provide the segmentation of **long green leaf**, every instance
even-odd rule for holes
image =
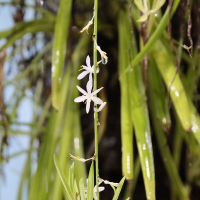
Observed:
[[[120,81],[121,97],[121,127],[122,149],[122,170],[123,174],[127,179],[132,180],[133,178],[133,128],[131,114],[129,87],[128,75],[126,74],[123,75],[122,74],[129,62],[129,52],[128,52],[130,44],[130,35],[127,34],[130,32],[130,26],[127,12],[120,11],[118,18],[119,40],[119,75],[122,75],[121,77]],[[124,35],[126,35],[126,38],[124,38]]]
[[[126,177],[123,177],[120,182],[115,192],[114,196],[112,200],[117,200],[119,196],[124,183]]]
[[[175,69],[174,63],[171,58],[167,51],[159,39],[154,46],[152,50],[152,53],[156,62],[160,72],[164,80],[167,87],[168,89],[171,86],[170,95],[172,99],[175,109],[182,125],[185,130],[187,131],[191,129],[194,135],[198,142],[200,142],[200,122],[199,117],[195,115],[195,110],[194,106],[191,101],[187,96],[182,84],[182,83],[178,74],[176,75],[175,80],[174,78],[176,72]],[[172,85],[171,84],[173,79],[174,80]]]
[[[73,200],[74,200],[72,192],[67,182],[67,180],[63,172],[60,167],[57,159],[55,155],[54,156],[54,162],[58,173],[61,179],[65,189],[66,190],[68,194],[70,199]]]
[[[81,199],[81,200],[85,200],[85,192],[83,179],[82,177],[79,182],[79,188]]]
[[[28,28],[34,27],[34,28],[38,26],[41,27],[41,25],[44,26],[46,24],[50,23],[54,23],[55,21],[55,16],[54,18],[44,17],[41,19],[37,19],[27,22],[21,22],[17,23],[14,27],[11,28],[0,32],[0,39],[5,38],[9,38],[14,35],[20,33],[18,32],[23,32]],[[27,29],[30,30],[34,30],[32,29]]]
[[[149,88],[149,92],[153,93],[153,95],[157,102],[157,109],[156,116],[158,120],[159,120],[166,132],[170,129],[171,123],[170,115],[168,105],[168,97],[166,93],[166,89],[159,71],[156,66],[155,60],[151,58],[150,61],[150,65],[148,71]]]
[[[150,95],[151,111],[153,122],[154,130],[155,128],[156,137],[163,160],[163,162],[166,168],[167,172],[172,184],[178,195],[180,200],[189,200],[189,198],[188,198],[182,182],[179,175],[175,164],[173,160],[173,158],[170,152],[170,150],[167,144],[167,139],[164,132],[163,131],[161,126],[157,121],[156,115],[153,113],[157,112],[155,99]]]
[[[52,157],[55,152],[57,142],[60,135],[63,134],[63,136],[68,136],[68,135],[62,133],[65,132],[65,127],[66,125],[68,129],[69,128],[67,123],[65,123],[66,117],[67,104],[69,95],[69,91],[66,88],[66,86],[70,88],[69,84],[71,79],[70,66],[66,74],[63,79],[61,96],[60,101],[60,107],[62,108],[60,112],[55,112],[55,110],[51,112],[49,121],[41,149],[41,153],[40,155],[37,169],[32,181],[29,198],[31,200],[42,200],[52,196],[53,189],[52,191],[51,189],[48,193],[46,192],[51,185],[50,178],[52,174],[53,165],[53,159],[45,159],[48,157]],[[65,143],[65,147],[70,145],[66,145],[66,141],[69,142],[68,140],[61,140]],[[59,189],[63,190],[62,189],[61,185],[60,185]],[[67,159],[66,155],[64,159]],[[60,179],[58,175],[55,175],[59,178]],[[59,179],[60,183],[62,184],[60,180]],[[55,189],[55,186],[52,188]],[[40,178],[43,177],[42,179]]]
[[[94,188],[94,172],[93,161],[90,168],[88,179],[87,192],[87,200],[93,200]]]
[[[61,85],[60,85],[62,77],[62,73],[66,52],[66,45],[68,34],[69,25],[71,13],[72,0],[61,0],[60,2],[58,15],[57,15],[55,28],[54,37],[53,51],[52,60],[52,103],[53,107],[57,110],[59,109],[59,97],[60,89]]]
[[[70,187],[72,192],[73,192],[75,188],[74,187],[74,161],[70,167],[69,172],[68,178],[69,176],[68,183]]]
[[[54,29],[54,23],[52,22],[48,22],[50,23],[46,23],[37,25],[37,24],[33,26],[27,27],[16,33],[9,37],[9,39],[7,39],[7,41],[0,49],[1,52],[4,48],[5,49],[11,45],[13,45],[14,44],[16,40],[21,38],[27,33],[34,33],[32,34],[39,32],[52,32]]]
[[[76,200],[80,200],[80,195],[76,181],[76,178],[74,181],[74,190],[75,198]]]
[[[136,66],[150,50],[151,48],[154,44],[160,37],[166,27],[168,23],[169,15],[169,8],[167,8],[164,15],[161,20],[155,31],[150,38],[144,47],[134,58],[124,72],[125,73],[129,72],[129,71],[131,68]],[[176,9],[180,0],[175,0],[172,9],[171,16],[172,16]]]

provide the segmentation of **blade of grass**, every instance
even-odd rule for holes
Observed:
[[[123,177],[120,182],[115,192],[114,196],[112,200],[117,200],[119,196],[124,183],[126,177]]]
[[[60,89],[61,85],[60,84],[62,76],[62,72],[65,58],[66,50],[66,45],[68,36],[68,32],[70,19],[71,14],[72,0],[61,0],[60,2],[59,9],[56,20],[54,36],[53,52],[52,59],[52,103],[53,107],[57,110],[59,109],[59,98]]]
[[[133,178],[133,127],[131,117],[131,113],[129,88],[128,75],[126,74],[122,75],[123,72],[126,66],[127,66],[129,62],[129,58],[128,53],[129,55],[130,38],[130,34],[126,34],[131,31],[130,30],[130,26],[127,12],[122,11],[119,13],[118,20],[119,42],[119,76],[121,76],[120,82],[121,96],[121,127],[122,149],[122,170],[123,174],[128,180],[132,180]],[[126,35],[126,38],[124,38],[124,35]]]
[[[124,199],[130,198],[132,200],[132,197],[134,193],[135,189],[138,179],[141,169],[140,161],[139,156],[138,154],[134,162],[134,178],[132,182],[128,183],[128,184],[126,188],[125,194],[123,198]]]
[[[80,200],[80,194],[77,186],[76,179],[74,180],[74,184],[75,198],[76,200]]]
[[[79,182],[79,188],[81,200],[85,200],[85,192],[83,179],[82,177]]]
[[[74,161],[70,167],[69,172],[68,178],[69,176],[68,180],[68,184],[70,187],[72,192],[74,193],[74,188],[75,190],[74,185]]]
[[[69,160],[70,147],[70,143],[72,135],[73,121],[73,99],[72,94],[74,86],[74,77],[72,74],[71,69],[71,65],[70,68],[66,72],[70,74],[67,76],[70,76],[70,81],[66,84],[65,85],[63,89],[65,88],[66,92],[66,97],[65,108],[62,107],[60,103],[60,108],[64,109],[63,114],[64,115],[63,122],[63,130],[61,130],[60,135],[61,133],[59,156],[59,161],[61,169],[65,169]],[[53,199],[61,199],[62,195],[62,191],[61,182],[58,175],[55,178],[53,190],[53,195],[52,193]],[[69,63],[68,66],[69,68]],[[61,112],[60,110],[59,113]]]
[[[53,165],[53,159],[47,159],[45,158],[51,157],[55,153],[56,145],[58,141],[58,137],[59,137],[62,132],[63,134],[65,119],[65,112],[68,99],[68,90],[66,90],[66,87],[70,81],[70,66],[66,74],[63,79],[62,89],[60,101],[60,106],[62,109],[61,111],[57,113],[54,111],[51,112],[49,121],[47,129],[45,133],[45,135],[42,146],[37,169],[32,181],[30,194],[29,197],[30,200],[36,200],[34,199],[42,200],[52,195],[52,191],[46,191],[46,185],[47,183],[50,187],[50,178],[52,173]],[[45,179],[41,179],[45,174],[46,178]]]
[[[160,41],[157,41],[152,50],[152,53],[155,60],[168,89],[171,86],[171,87],[170,95],[174,104],[175,108],[183,126],[185,130],[189,130],[192,126],[191,122],[191,118],[190,107],[189,109],[187,98],[182,84],[178,74],[176,76],[174,82],[173,79],[176,73],[173,61],[172,60],[168,54],[165,48]],[[173,81],[173,85],[171,85],[172,81]]]
[[[168,97],[166,93],[166,89],[163,81],[159,71],[156,66],[155,60],[152,58],[150,58],[148,74],[149,84],[149,91],[150,93],[154,93],[154,98],[156,98],[158,108],[156,114],[158,115],[156,116],[162,125],[162,126],[166,133],[168,133],[171,126],[171,120],[168,105],[169,105],[168,101]]]
[[[200,121],[199,117],[195,115],[195,110],[194,106],[191,101],[190,98],[187,98],[186,93],[183,87],[182,83],[178,74],[177,74],[175,79],[173,82],[172,87],[171,84],[173,79],[175,75],[175,67],[173,62],[170,56],[165,48],[159,40],[158,40],[154,46],[152,50],[152,53],[156,62],[160,72],[164,80],[167,87],[168,89],[171,85],[170,95],[172,99],[175,109],[183,127],[187,132],[191,129],[194,135],[198,142],[200,142]]]
[[[54,29],[54,23],[52,22],[47,22],[49,23],[39,24],[40,25],[34,24],[34,25],[29,27],[25,27],[25,28],[15,33],[8,38],[6,43],[0,48],[0,52],[1,51],[14,44],[16,40],[20,39],[21,38],[27,33],[31,33],[33,34],[39,32],[52,32]]]
[[[78,44],[76,47],[75,51],[73,52],[72,59],[73,67],[73,71],[75,82],[73,88],[73,99],[75,99],[78,95],[79,91],[77,90],[76,85],[80,85],[79,84],[80,81],[76,78],[78,75],[78,69],[81,65],[82,60],[83,61],[85,62],[85,59],[87,52],[88,45],[90,41],[90,39],[87,34],[83,34],[80,39]],[[74,155],[78,155],[78,156],[83,158],[85,157],[84,154],[83,143],[81,133],[80,114],[79,109],[79,105],[74,103],[73,104],[72,108],[73,110],[73,118],[74,116],[72,128],[73,136],[72,141],[74,144]],[[84,179],[82,180],[86,180],[86,168],[85,163],[80,162],[76,162],[75,169],[75,176],[77,181],[81,180],[79,179],[82,178]]]
[[[183,184],[178,173],[176,166],[174,162],[168,146],[167,144],[167,140],[165,134],[162,129],[161,125],[158,122],[157,124],[157,119],[155,113],[156,111],[157,113],[156,100],[151,93],[149,93],[150,101],[151,115],[155,132],[156,137],[160,152],[167,172],[173,186],[176,191],[177,194],[181,200],[189,200],[189,198],[187,195]]]
[[[90,39],[86,39],[86,36],[82,36],[72,56],[73,66],[70,73],[70,82],[68,82],[69,85],[67,91],[68,100],[66,104],[66,118],[65,125],[63,133],[61,140],[61,146],[59,156],[59,161],[61,165],[62,169],[63,168],[67,165],[67,161],[69,161],[69,157],[70,149],[70,142],[72,138],[72,140],[76,139],[72,137],[76,136],[79,140],[79,149],[76,149],[77,154],[81,157],[83,153],[82,149],[81,144],[80,132],[73,133],[76,131],[80,131],[80,125],[78,113],[78,105],[74,103],[73,99],[78,96],[78,94],[77,96],[78,91],[75,86],[77,82],[77,79],[76,79],[78,71],[78,67],[80,66],[80,62],[86,55],[86,51],[84,51],[87,47],[89,40]],[[61,198],[62,193],[61,182],[58,176],[56,176],[53,191],[53,198],[57,198],[57,199]],[[86,172],[85,167],[83,163],[77,163],[75,168],[77,180],[81,179],[79,178],[77,177],[86,177]],[[81,170],[79,171],[77,173],[77,170]]]
[[[59,165],[59,163],[55,155],[54,156],[54,162],[58,173],[61,179],[65,189],[67,192],[69,196],[70,200],[74,200],[76,198],[74,198],[71,190],[67,182],[67,180],[64,174]]]
[[[90,168],[88,179],[87,192],[87,200],[93,200],[94,188],[94,172],[93,161]]]
[[[147,199],[155,200],[155,178],[154,165],[153,152],[151,138],[150,126],[149,122],[148,111],[146,101],[146,97],[142,77],[141,66],[137,65],[129,71],[128,75],[130,99],[131,105],[131,115],[133,122],[136,136],[136,140],[142,169],[145,187]],[[134,33],[132,33],[129,45],[124,53],[129,54],[129,60],[137,54],[137,48],[136,50],[137,45],[135,39]],[[122,40],[124,40],[124,35],[128,36],[127,35],[131,33],[126,27],[122,28],[127,31],[123,34]],[[125,18],[122,23],[125,24],[129,21],[128,14]],[[127,27],[131,27],[128,24]],[[129,48],[131,50],[129,53]]]

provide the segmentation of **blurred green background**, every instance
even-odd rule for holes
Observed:
[[[200,199],[200,122],[199,114],[200,40],[200,0],[144,0],[114,1],[98,0],[98,44],[108,55],[108,65],[99,64],[100,70],[98,77],[98,88],[105,87],[98,95],[107,105],[99,114],[100,126],[98,126],[99,142],[99,173],[101,178],[114,182],[119,182],[124,175],[127,179],[120,195],[119,199],[130,199],[195,200]],[[54,152],[57,156],[60,165],[67,177],[69,167],[72,163],[68,153],[85,158],[93,157],[94,151],[94,119],[92,109],[86,115],[84,103],[78,104],[74,103],[74,98],[80,95],[75,85],[79,85],[85,90],[86,80],[78,81],[77,76],[81,65],[86,65],[86,55],[93,56],[93,43],[92,39],[93,25],[89,29],[89,34],[79,31],[92,19],[94,2],[87,0],[76,0],[10,1],[0,1],[0,108],[1,112],[0,141],[1,146],[0,165],[0,199],[58,200],[65,199],[65,192],[54,165],[53,158]],[[83,163],[75,161],[75,177],[78,182],[82,176],[85,182],[91,162]],[[114,190],[108,185],[104,185],[106,189],[100,195],[101,199],[112,199]],[[12,184],[12,179],[15,183],[13,189],[8,187]],[[98,54],[98,60],[102,59]]]

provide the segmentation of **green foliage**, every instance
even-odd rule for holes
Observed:
[[[102,45],[108,56],[108,66],[100,66],[99,78],[97,83],[95,74],[95,91],[100,86],[105,88],[106,92],[98,94],[108,99],[108,117],[106,112],[95,113],[95,152],[97,160],[92,162],[89,172],[87,189],[84,186],[87,172],[85,163],[77,161],[70,166],[69,152],[84,159],[85,153],[90,154],[94,147],[88,147],[93,139],[89,134],[93,127],[93,114],[85,115],[83,110],[73,101],[79,94],[76,86],[81,84],[77,78],[79,66],[85,65],[85,59],[88,54],[92,59],[92,49],[94,49],[94,64],[99,60],[95,46],[92,42],[92,24],[88,32],[78,33],[88,22],[93,13],[93,1],[51,0],[43,7],[24,4],[20,1],[1,2],[1,6],[13,6],[17,9],[31,8],[35,13],[35,18],[30,21],[21,20],[8,29],[0,32],[0,39],[5,39],[0,51],[10,47],[11,53],[7,57],[7,61],[12,67],[12,62],[17,63],[19,67],[17,74],[10,80],[4,80],[0,77],[0,84],[4,87],[13,86],[15,91],[9,101],[5,102],[5,110],[8,120],[6,126],[2,121],[0,131],[2,155],[0,165],[7,167],[6,161],[24,154],[28,155],[20,178],[18,200],[23,199],[25,189],[30,200],[62,200],[63,198],[73,200],[86,200],[85,194],[87,190],[87,199],[92,200],[98,184],[98,152],[97,145],[101,140],[103,133],[97,135],[97,123],[101,124],[99,130],[103,127],[109,137],[117,137],[121,134],[121,144],[122,154],[116,150],[117,157],[122,156],[121,163],[109,163],[109,148],[105,147],[106,137],[99,149],[103,149],[100,155],[100,168],[104,170],[113,167],[113,172],[122,166],[122,171],[116,173],[124,176],[117,187],[111,185],[114,192],[113,200],[118,199],[126,178],[126,191],[124,199],[137,193],[134,188],[143,181],[137,181],[141,169],[147,199],[154,200],[159,192],[156,186],[156,170],[163,167],[158,159],[161,157],[167,178],[162,174],[171,192],[171,200],[187,200],[192,199],[196,186],[199,190],[200,142],[200,119],[195,102],[199,102],[198,87],[200,75],[199,60],[199,43],[198,20],[193,20],[192,39],[194,38],[193,51],[185,45],[190,40],[188,36],[189,28],[180,35],[172,23],[171,31],[176,40],[172,38],[167,30],[169,19],[176,20],[177,25],[188,24],[188,7],[182,7],[181,0],[174,0],[171,12],[165,0],[105,1],[99,1],[98,10],[98,18],[94,19],[94,24],[98,22],[98,33],[96,24],[94,28],[94,35],[98,35],[98,45]],[[23,134],[30,138],[29,148],[9,155],[5,154],[8,147],[3,141]],[[34,105],[32,122],[28,123],[18,122],[18,108],[27,97]],[[200,18],[196,9],[199,5],[198,1],[190,1],[192,14]],[[31,155],[37,151],[37,169],[33,170],[33,160]],[[41,31],[43,48],[37,49],[38,36]],[[15,125],[25,125],[29,127],[28,131],[14,129]],[[23,52],[28,51],[31,56],[26,59]],[[182,20],[172,18],[176,11],[176,18],[180,19],[179,12],[181,12]],[[4,62],[0,59],[0,69],[3,69]],[[116,82],[119,77],[120,95]],[[31,88],[33,92],[32,96],[26,94]],[[31,38],[29,42],[25,39],[28,33]],[[1,118],[3,119],[3,109],[1,105]],[[104,177],[104,173],[100,171],[100,177]],[[176,58],[178,62],[178,71],[176,64]],[[85,85],[85,79],[81,82]],[[180,168],[184,170],[180,174]],[[48,77],[51,73],[52,79]],[[0,88],[0,93],[4,94]],[[120,112],[120,117],[116,114]],[[117,123],[111,125],[113,121]],[[39,144],[36,148],[35,143]],[[20,56],[21,60],[17,61]],[[152,139],[152,135],[156,140]]]
[[[74,200],[73,191],[74,190],[73,187],[73,182],[72,178],[69,182],[71,184],[68,184],[68,182],[62,170],[59,165],[58,161],[55,155],[54,156],[54,162],[58,173],[61,179],[65,189],[67,192],[70,199],[70,200]],[[73,178],[73,174],[70,173],[71,176],[69,177]],[[73,166],[70,168],[73,169]]]

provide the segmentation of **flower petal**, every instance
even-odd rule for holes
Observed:
[[[99,104],[103,104],[103,102],[100,98],[96,97],[93,97],[92,99],[94,103]]]
[[[102,88],[103,90],[103,87],[99,88],[101,89],[98,89],[91,94],[94,95],[98,93]]]
[[[90,59],[89,54],[86,59],[86,62],[87,66],[91,68],[90,61]]]
[[[87,93],[90,94],[91,94],[92,86],[92,80],[91,76],[89,76],[89,80],[86,86],[87,89]]]
[[[87,114],[88,113],[90,109],[90,100],[87,100],[86,109]]]
[[[76,98],[75,97],[74,102],[82,102],[88,98],[85,96],[80,96]]]
[[[94,200],[97,200],[97,196],[95,192],[93,196]]]
[[[104,103],[100,105],[100,106],[97,110],[96,112],[99,112],[103,109],[107,102],[104,102]]]
[[[90,69],[90,68],[84,65],[82,65],[83,66],[81,67],[87,71],[91,70]]]
[[[82,94],[87,95],[87,92],[78,86],[77,87],[77,88]]]
[[[79,80],[85,77],[89,72],[88,71],[84,71],[80,74],[79,75],[77,78]]]
[[[92,83],[93,82],[92,73],[90,73],[89,75],[89,79]]]
[[[96,63],[99,64],[103,61],[101,60]]]
[[[99,187],[99,192],[103,191],[105,188],[106,187]]]

